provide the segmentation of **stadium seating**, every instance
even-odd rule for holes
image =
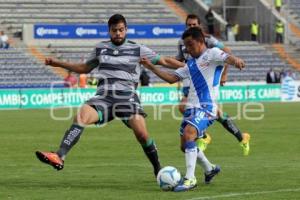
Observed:
[[[177,23],[181,21],[175,14],[168,9],[162,1],[158,0],[116,0],[112,2],[111,0],[51,0],[0,0],[0,23],[2,28],[6,28],[11,33],[21,32],[24,24],[47,23],[102,23],[106,24],[109,16],[118,12],[124,14],[130,24],[158,23],[167,24]],[[0,88],[23,87],[48,87],[51,81],[61,81],[62,79],[40,64],[37,64],[36,60],[25,54],[26,50],[20,49],[13,49],[6,51],[0,51],[1,58],[0,63],[2,72],[0,76]],[[79,46],[73,53],[69,51],[69,58],[73,59],[80,58],[78,53],[86,55],[89,50],[85,51]],[[70,48],[63,48],[65,52]],[[61,55],[57,54],[58,58]]]
[[[163,1],[155,0],[116,0],[112,5],[111,0],[7,0],[0,0],[0,23],[8,28],[13,32],[21,31],[23,24],[40,23],[106,23],[109,16],[119,12],[124,14],[130,24],[139,23],[148,23],[153,24],[157,23],[168,24],[181,22],[177,16],[167,8]],[[25,54],[23,49],[13,49],[0,52],[0,65],[3,72],[0,76],[0,87],[48,87],[51,81],[61,81],[62,78],[54,74],[50,69],[46,68],[41,64],[37,64],[36,60]],[[234,68],[230,68],[229,73],[228,81],[264,81],[266,74],[270,67],[279,69],[289,67],[284,63],[275,55],[263,46],[253,42],[236,42],[232,43],[226,43],[232,50],[234,54],[241,57],[246,61],[247,67],[243,73]],[[59,45],[53,44],[50,50],[55,54],[51,54],[65,60],[79,61],[87,58],[88,54],[93,48],[92,44],[75,42],[72,45],[63,43]],[[177,51],[177,39],[174,42],[165,44],[154,44],[147,45],[162,55],[171,56],[175,56]],[[150,72],[152,83],[163,82]],[[300,4],[295,0],[290,0],[291,3]]]
[[[63,81],[62,77],[60,77],[54,74],[51,69],[37,63],[35,59],[25,54],[23,49],[19,48],[19,49],[10,48],[9,50],[0,50],[0,71],[1,69],[0,78],[0,88],[34,88],[57,87],[63,87]]]
[[[0,0],[0,23],[4,26],[8,28],[13,32],[18,32],[22,30],[23,24],[42,23],[106,23],[109,16],[116,13],[122,13],[127,19],[130,24],[157,23],[167,24],[180,22],[180,20],[174,13],[167,9],[163,2],[158,0],[117,0],[112,4],[110,0],[70,0],[66,1],[54,0],[28,0],[24,1],[20,0]]]
[[[284,63],[278,56],[269,51],[262,45],[255,42],[235,42],[231,43],[224,43],[232,49],[233,54],[242,58],[246,61],[247,68],[242,72],[239,70],[232,67],[229,68],[228,81],[265,81],[266,76],[267,72],[270,68],[274,68],[279,70],[283,69],[287,69],[289,66]],[[87,58],[88,54],[92,49],[92,46],[85,46],[75,44],[71,46],[57,45],[52,47],[60,58],[68,60],[78,61]],[[162,55],[174,57],[177,53],[176,40],[174,40],[174,44],[156,45],[146,45]],[[152,83],[164,82],[154,75],[155,74],[150,73]]]
[[[290,0],[285,3],[288,3],[288,7],[294,14],[298,15],[298,21],[300,25],[300,1],[298,0]]]

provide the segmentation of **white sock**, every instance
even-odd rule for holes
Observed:
[[[194,147],[186,148],[185,151],[186,168],[186,173],[185,178],[190,179],[194,178],[195,176],[195,171],[197,159],[197,148],[195,145]]]
[[[205,172],[206,173],[211,172],[209,171],[213,170],[213,166],[209,161],[202,150],[198,148],[197,159],[198,157],[198,163],[201,165]]]

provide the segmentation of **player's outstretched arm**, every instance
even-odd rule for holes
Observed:
[[[228,69],[228,64],[224,64],[224,69],[222,74],[221,77],[220,85],[223,86],[224,86],[227,81]]]
[[[145,67],[152,71],[155,74],[162,79],[170,83],[174,83],[179,81],[179,77],[174,74],[164,71],[160,70],[159,68],[152,64],[150,60],[146,58],[141,58],[140,63],[141,64]]]
[[[184,67],[185,65],[185,63],[179,61],[173,58],[169,57],[161,56],[162,57],[158,60],[157,64],[159,65],[163,65],[161,66],[172,69],[177,69],[181,67]]]
[[[53,58],[46,58],[45,61],[45,65],[49,65],[55,67],[59,67],[78,73],[89,73],[93,68],[89,66],[84,63],[74,63],[61,61]]]
[[[241,70],[242,69],[245,67],[245,63],[244,60],[243,60],[240,58],[236,57],[232,55],[231,55],[225,60],[225,64],[226,63],[230,65],[232,65]]]

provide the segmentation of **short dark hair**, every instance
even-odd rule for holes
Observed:
[[[124,23],[125,27],[127,27],[127,23],[125,17],[123,15],[119,14],[115,14],[111,16],[108,21],[108,24],[109,30],[111,26],[114,25],[118,24],[119,23]]]
[[[186,30],[185,31],[182,36],[182,40],[184,40],[186,38],[191,36],[193,39],[204,43],[205,41],[205,37],[203,32],[201,28],[197,27],[192,27]]]
[[[187,24],[188,19],[196,19],[199,25],[201,24],[201,20],[200,19],[197,15],[193,14],[188,14],[190,15],[187,15],[185,23],[187,26]]]

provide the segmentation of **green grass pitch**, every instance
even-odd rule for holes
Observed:
[[[116,120],[101,128],[90,127],[85,130],[80,141],[71,151],[66,160],[64,170],[56,171],[51,167],[43,164],[35,158],[34,151],[39,150],[56,150],[65,131],[69,126],[72,120],[52,120],[50,110],[24,110],[0,111],[1,130],[0,135],[0,199],[27,200],[54,199],[77,200],[113,200],[117,199],[132,200],[191,200],[212,199],[281,200],[286,199],[293,200],[300,199],[300,103],[265,103],[264,108],[264,116],[262,120],[252,121],[244,118],[235,121],[241,130],[251,133],[251,154],[245,158],[237,141],[216,122],[208,131],[212,137],[212,142],[206,151],[206,155],[212,162],[221,165],[222,171],[210,185],[204,185],[202,169],[197,165],[196,173],[198,180],[198,187],[192,191],[182,193],[166,192],[160,191],[153,174],[151,166],[130,130],[125,127],[120,121]],[[156,140],[162,165],[171,165],[177,167],[183,175],[185,171],[184,155],[179,151],[179,140],[178,129],[181,121],[172,119],[170,112],[166,111],[160,116],[156,115],[151,108],[146,108],[148,115],[147,124],[150,135]],[[224,105],[224,110],[234,116],[237,112],[237,104]],[[70,113],[65,109],[54,110],[55,117],[65,117]],[[155,117],[161,117],[161,120],[154,120]],[[164,107],[168,110],[172,108]]]

